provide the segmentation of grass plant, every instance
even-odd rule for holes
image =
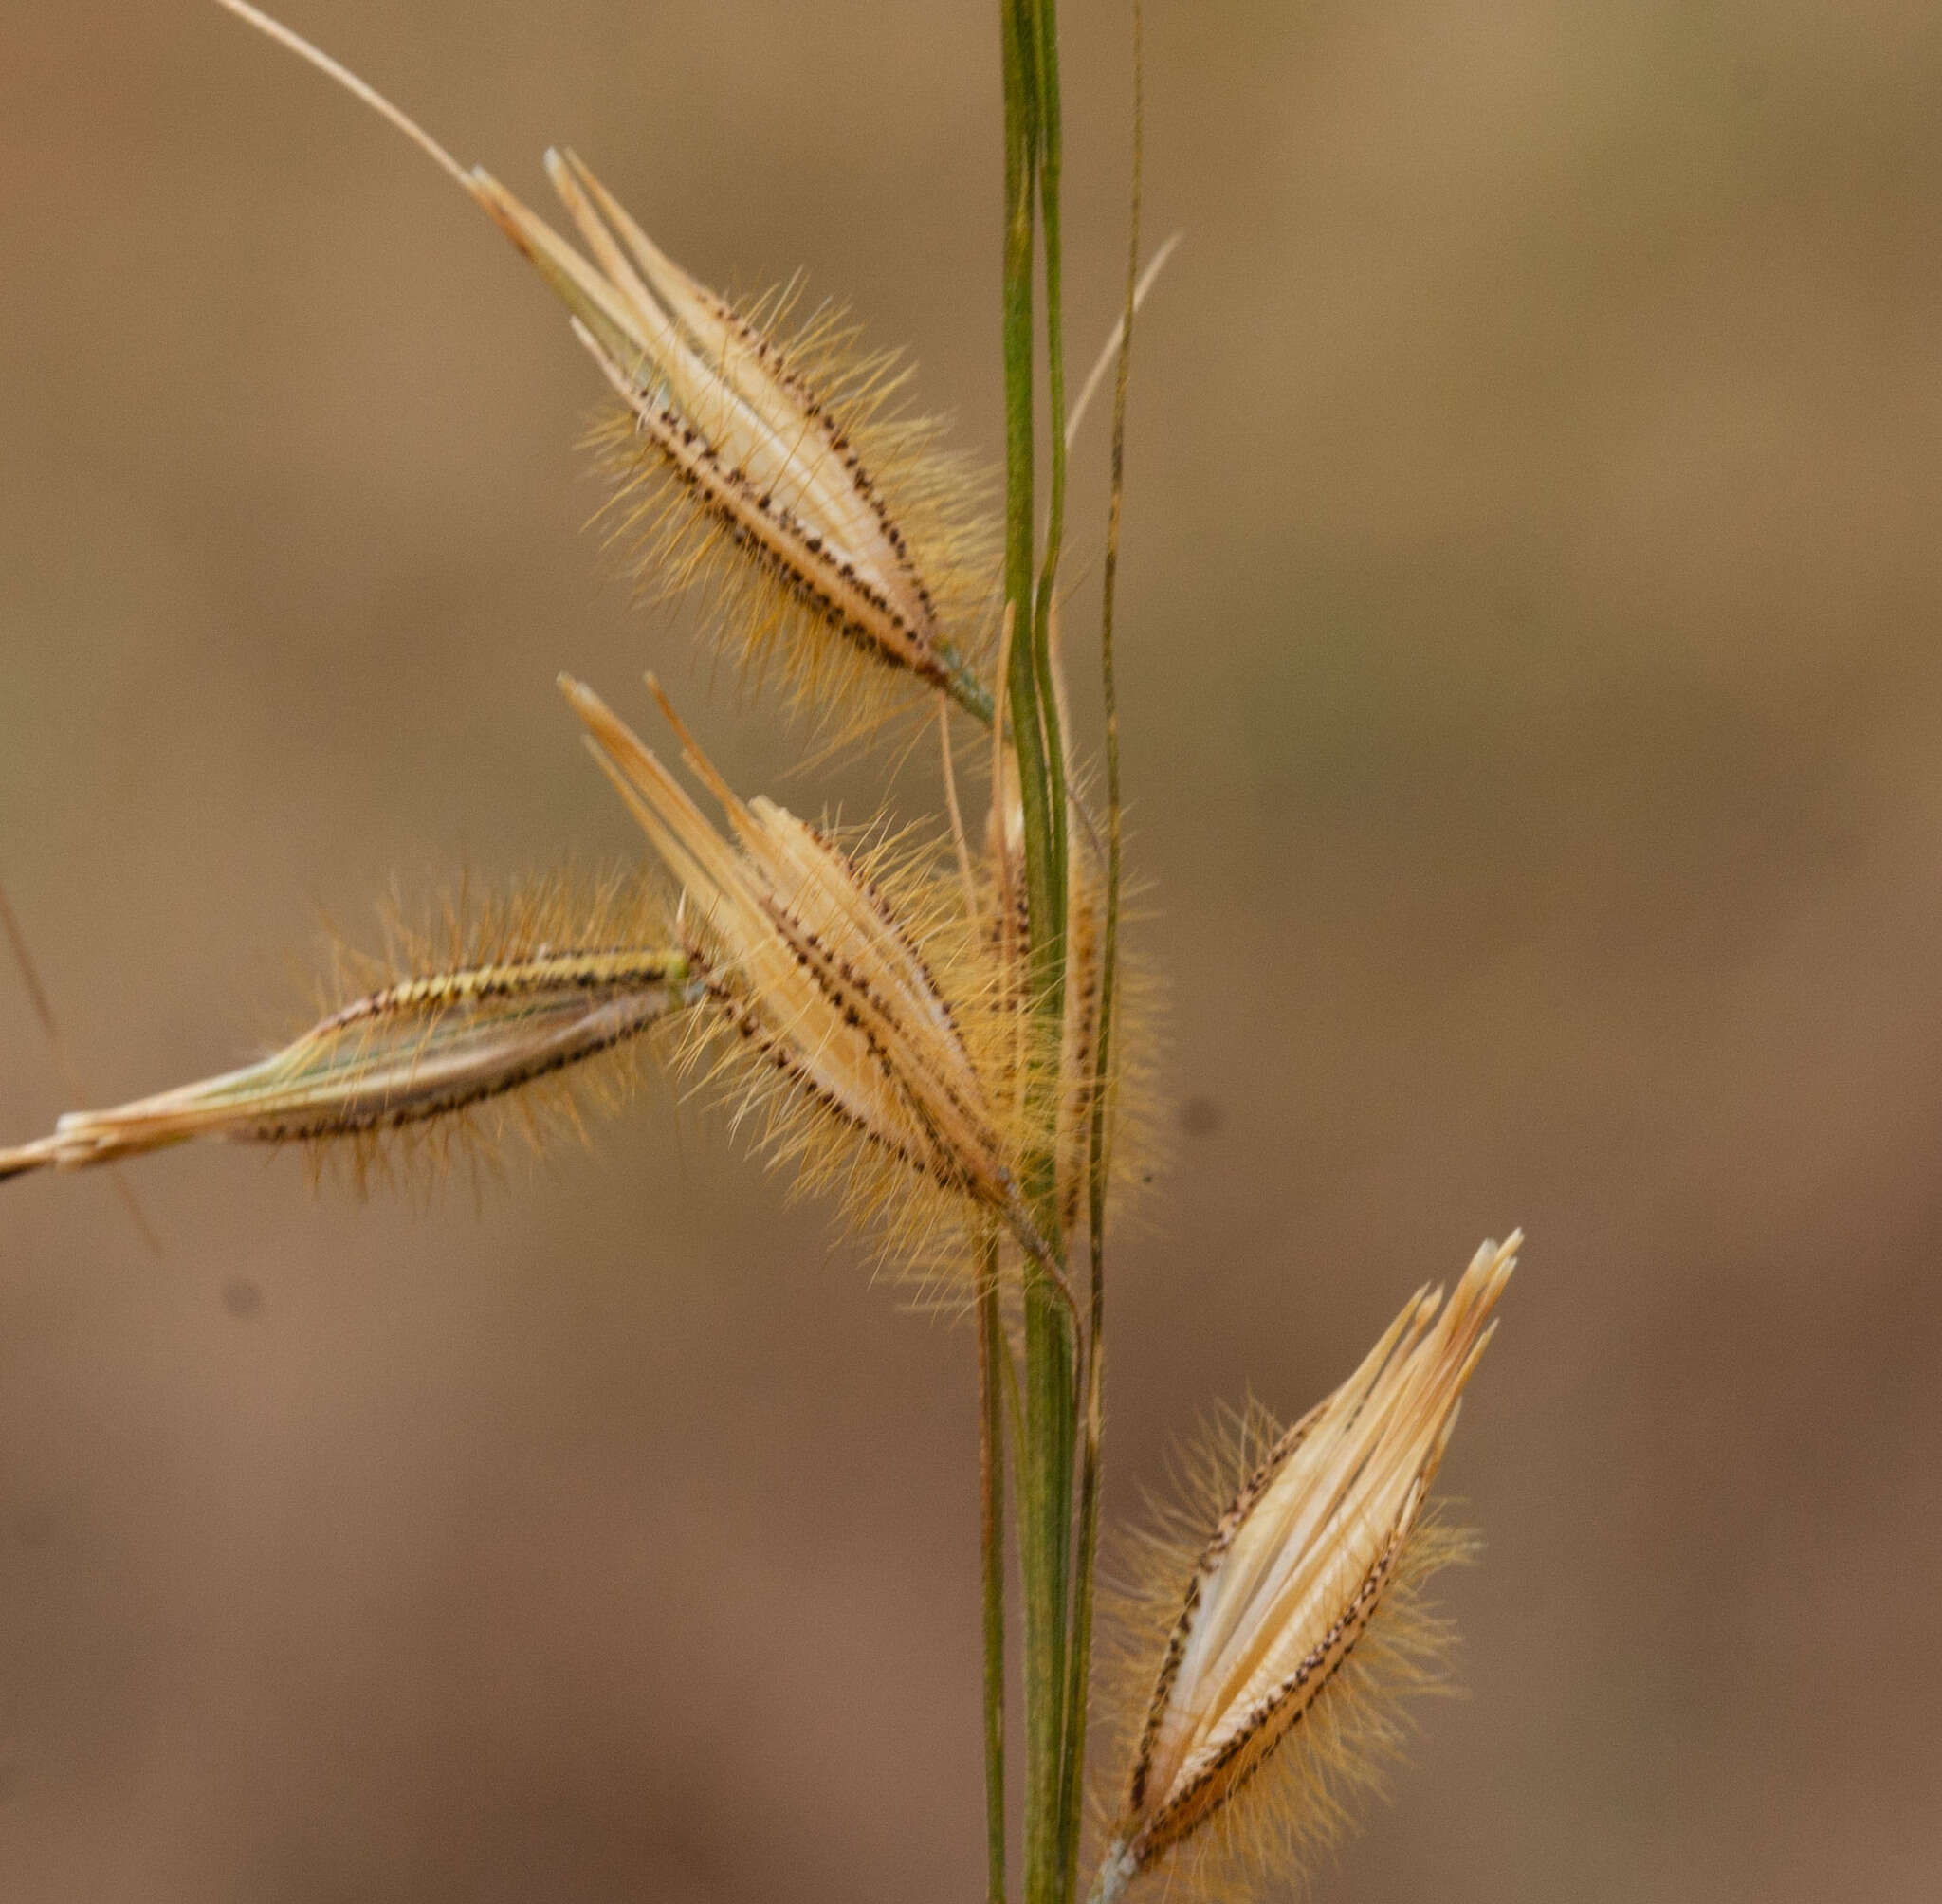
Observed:
[[[988,1888],[991,1904],[1107,1904],[1138,1884],[1221,1896],[1288,1877],[1397,1740],[1397,1697],[1438,1683],[1449,1632],[1421,1596],[1427,1575],[1473,1547],[1432,1511],[1429,1491],[1513,1263],[1516,1241],[1483,1246],[1448,1298],[1419,1291],[1348,1381],[1284,1433],[1255,1411],[1204,1455],[1193,1498],[1126,1548],[1135,1561],[1095,1656],[1108,1243],[1152,1029],[1121,956],[1126,867],[1114,642],[1130,363],[1142,279],[1138,96],[1123,310],[1107,356],[1068,414],[1063,328],[1059,49],[1056,0],[998,0],[1004,125],[999,310],[1006,402],[1002,506],[931,425],[906,412],[897,361],[866,353],[846,318],[778,295],[737,308],[671,262],[577,156],[549,152],[544,166],[578,247],[481,168],[465,166],[372,87],[243,0],[218,4],[314,64],[404,132],[490,217],[559,299],[614,400],[594,449],[614,485],[605,522],[646,583],[703,592],[746,677],[774,681],[828,732],[853,738],[910,714],[938,723],[945,816],[843,833],[732,788],[650,676],[671,747],[666,760],[589,686],[560,680],[591,754],[646,835],[650,871],[592,893],[554,881],[339,974],[316,1023],[257,1063],[104,1111],[69,1113],[49,1135],[0,1153],[0,1178],[92,1166],[201,1137],[319,1145],[364,1166],[414,1144],[433,1156],[484,1118],[570,1116],[645,1061],[705,1070],[758,1145],[805,1187],[825,1192],[883,1261],[969,1320],[978,1360]],[[1110,479],[1098,627],[1104,760],[1074,758],[1062,582],[1070,433],[1106,369],[1112,374]],[[966,822],[955,753],[968,732],[985,774],[982,814]],[[1024,1765],[1006,1764],[1006,1702],[1022,1694]]]

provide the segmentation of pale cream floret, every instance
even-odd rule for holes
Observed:
[[[677,723],[687,761],[721,802],[737,840],[733,845],[715,830],[664,764],[584,685],[562,679],[562,689],[585,724],[598,757],[686,894],[701,961],[712,966],[724,1001],[808,1089],[885,1146],[942,1182],[1004,1210],[1017,1199],[1006,1150],[975,1069],[920,952],[854,864],[813,829],[769,800],[741,801]]]
[[[81,1168],[204,1137],[274,1143],[398,1129],[448,1116],[610,1051],[697,997],[685,957],[676,950],[642,950],[558,954],[430,974],[387,987],[336,1012],[285,1047],[252,1065],[111,1109],[65,1113],[51,1136],[0,1155],[0,1178],[38,1167]]]
[[[1283,1437],[1216,1530],[1200,1561],[1171,1641],[1144,1734],[1111,1862],[1142,1869],[1198,1828],[1232,1797],[1322,1693],[1381,1604],[1454,1427],[1462,1391],[1492,1332],[1491,1315],[1511,1272],[1520,1236],[1479,1250],[1446,1305],[1438,1292],[1419,1293],[1384,1333],[1352,1378]]]

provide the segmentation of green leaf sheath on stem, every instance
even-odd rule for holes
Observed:
[[[1005,100],[1005,229],[1003,272],[1003,354],[1006,403],[1005,597],[1015,615],[1015,631],[1007,687],[1023,812],[1034,978],[1041,988],[1055,968],[1051,958],[1053,923],[1063,919],[1063,896],[1052,880],[1050,771],[1044,741],[1034,604],[1035,415],[1034,411],[1034,266],[1035,202],[1039,149],[1036,0],[1001,0]]]
[[[1083,1760],[1088,1707],[1093,1578],[1096,1555],[1103,1420],[1103,1346],[1106,1204],[1110,1174],[1110,1089],[1123,857],[1123,808],[1116,696],[1114,614],[1124,483],[1127,402],[1138,287],[1144,149],[1144,37],[1141,0],[1132,0],[1133,98],[1127,279],[1112,413],[1108,510],[1102,591],[1101,673],[1107,782],[1108,856],[1094,1073],[1090,1110],[1088,1229],[1090,1262],[1090,1299],[1084,1405],[1084,1437],[1069,1715],[1073,1743],[1068,1755],[1064,1825],[1067,1848],[1066,1895],[1074,1897],[1082,1821]]]
[[[1025,1304],[1027,1457],[1024,1466],[1025,1499],[1021,1504],[1021,1558],[1026,1559],[1026,1672],[1027,1734],[1026,1896],[1029,1904],[1055,1904],[1063,1896],[1066,1683],[1074,1442],[1074,1342],[1069,1312],[1040,1274],[1027,1287]]]
[[[1051,632],[1063,539],[1067,477],[1061,225],[1062,126],[1056,0],[1037,0],[1035,50],[1039,121],[1039,198],[1043,236],[1050,495],[1048,499],[1046,544],[1034,607],[1032,645],[1048,769],[1051,875],[1060,912],[1048,923],[1045,1016],[1049,1036],[1058,1038],[1065,1007],[1066,930],[1065,903],[1069,890],[1069,806],[1060,690],[1055,687]],[[1082,1784],[1090,1650],[1090,1563],[1082,1498],[1077,1553],[1067,1559],[1060,1702],[1053,1896],[1070,1900],[1076,1876],[1079,1790]],[[1077,1330],[1057,1365],[1065,1385],[1056,1400],[1064,1540],[1072,1541],[1072,1479],[1081,1431]],[[1085,1389],[1091,1390],[1099,1364],[1096,1323],[1088,1332],[1083,1358]],[[1096,1474],[1096,1435],[1086,1432],[1087,1469]]]
[[[1047,964],[1040,980],[1062,989],[1064,980],[1069,812],[1059,692],[1054,687],[1050,627],[1063,538],[1067,470],[1060,198],[1062,142],[1056,0],[1036,0],[1035,59],[1039,129],[1039,198],[1043,234],[1048,430],[1050,464],[1046,545],[1033,609],[1032,644],[1046,759],[1051,829],[1051,882],[1058,912],[1047,915]]]
[[[984,1747],[987,1803],[988,1904],[1005,1904],[1007,1853],[1004,1738],[1005,1674],[1004,1548],[1003,1532],[1004,1373],[1001,1363],[1009,1358],[999,1304],[998,1238],[995,1225],[987,1227],[979,1248],[980,1546],[982,1583]]]
[[[1027,1088],[1050,1107],[1056,1104],[1056,1077],[1044,1075],[1045,1053],[1057,1053],[1063,1004],[1065,888],[1058,855],[1059,815],[1047,729],[1049,664],[1035,598],[1033,316],[1035,206],[1042,144],[1041,10],[1049,0],[999,0],[1005,103],[1005,223],[1002,310],[1006,408],[1006,595],[1016,627],[1007,684],[1024,827],[1032,991],[1039,1025]],[[1025,1890],[1028,1904],[1059,1904],[1063,1881],[1062,1810],[1066,1648],[1073,1474],[1074,1331],[1059,1294],[1043,1270],[1026,1265],[1023,1299],[1025,1447],[1020,1451],[1019,1550],[1024,1590],[1024,1678],[1026,1701]],[[1055,1166],[1049,1144],[1024,1163],[1024,1193],[1043,1236],[1058,1239]]]

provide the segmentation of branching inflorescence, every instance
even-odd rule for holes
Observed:
[[[1163,1533],[1136,1536],[1093,1726],[1092,1598],[1102,1424],[1105,1238],[1127,1084],[1148,1061],[1120,955],[1122,838],[1111,633],[1129,347],[1139,296],[1137,110],[1133,229],[1117,357],[1102,656],[1107,724],[1104,816],[1080,809],[1057,626],[1065,482],[1055,0],[1000,0],[1006,95],[1006,511],[991,523],[978,474],[894,405],[902,375],[826,309],[784,336],[789,297],[737,310],[672,264],[576,156],[549,152],[544,166],[584,250],[577,250],[483,170],[466,168],[367,84],[241,0],[219,2],[336,78],[425,149],[535,265],[618,401],[593,444],[614,485],[605,521],[648,583],[706,591],[724,641],[841,734],[864,731],[900,705],[936,705],[950,828],[841,835],[729,787],[650,677],[687,774],[662,760],[588,686],[561,678],[590,750],[647,834],[655,870],[584,895],[559,882],[513,897],[337,987],[317,1024],[256,1064],[110,1110],[65,1115],[51,1135],[0,1154],[0,1178],[93,1165],[201,1137],[344,1147],[360,1167],[399,1145],[438,1145],[484,1115],[576,1111],[575,1084],[624,1084],[644,1049],[675,1067],[703,1065],[771,1157],[875,1236],[885,1260],[975,1310],[980,1357],[990,1898],[1070,1904],[1077,1893],[1088,1730],[1118,1742],[1090,1806],[1099,1841],[1090,1895],[1104,1904],[1150,1873],[1218,1895],[1289,1872],[1395,1741],[1398,1693],[1437,1684],[1448,1629],[1420,1598],[1426,1575],[1473,1545],[1438,1521],[1426,1498],[1512,1266],[1515,1242],[1485,1245],[1451,1294],[1415,1297],[1350,1380],[1284,1434],[1255,1414],[1201,1464],[1206,1485]],[[1006,1736],[1005,1476],[1015,1494],[1026,1746],[1023,1856],[1011,1870]],[[1034,516],[1034,287],[1043,287],[1052,451],[1044,547]],[[990,792],[981,841],[969,837],[958,799],[952,721],[976,723]]]

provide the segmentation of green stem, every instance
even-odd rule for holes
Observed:
[[[1071,1729],[1066,1800],[1067,1898],[1075,1895],[1101,1468],[1106,1220],[1111,1142],[1110,1090],[1123,861],[1123,808],[1115,675],[1114,612],[1124,487],[1127,401],[1137,296],[1144,152],[1144,40],[1141,0],[1132,0],[1133,101],[1129,229],[1123,325],[1116,367],[1111,438],[1108,516],[1104,568],[1101,635],[1101,676],[1105,728],[1108,826],[1108,856],[1097,1037],[1089,1139],[1089,1228],[1090,1288],[1079,1539],[1069,1717]],[[1103,1904],[1123,1886],[1127,1875],[1112,1861],[1102,1872],[1096,1893]]]
[[[1046,1036],[1057,1039],[1063,1019],[1070,842],[1066,764],[1060,694],[1054,683],[1051,630],[1064,531],[1067,476],[1062,278],[1062,126],[1056,0],[1037,0],[1036,57],[1040,131],[1040,205],[1043,231],[1050,480],[1045,551],[1034,605],[1033,648],[1046,746],[1051,814],[1051,872],[1059,912],[1048,917],[1039,981],[1045,992]],[[1063,1904],[1072,1897],[1075,1879],[1090,1624],[1089,1522],[1096,1528],[1096,1487],[1082,1498],[1078,1552],[1064,1555],[1068,1607],[1062,1614],[1064,1646],[1058,1748],[1055,1897]],[[1058,1364],[1068,1382],[1055,1401],[1064,1541],[1071,1541],[1072,1478],[1079,1434],[1080,1382],[1071,1380],[1077,1328]],[[1098,1337],[1095,1318],[1084,1346],[1087,1472],[1096,1477]]]
[[[1035,62],[1038,96],[1040,207],[1043,228],[1050,489],[1045,551],[1033,610],[1032,645],[1047,767],[1052,851],[1049,876],[1057,911],[1046,913],[1045,965],[1040,981],[1063,993],[1069,842],[1065,739],[1061,730],[1060,697],[1053,685],[1050,625],[1063,538],[1067,480],[1066,416],[1063,334],[1061,215],[1062,140],[1056,0],[1036,0]]]
[[[1003,306],[1007,474],[1005,593],[1015,624],[1008,686],[1024,828],[1032,1011],[1036,1023],[1028,1049],[1027,1100],[1033,1126],[1046,1133],[1023,1161],[1023,1191],[1039,1233],[1057,1249],[1056,1173],[1050,1134],[1056,1104],[1064,964],[1063,800],[1053,791],[1063,781],[1043,625],[1035,601],[1033,319],[1035,202],[1042,149],[1041,11],[1053,0],[1000,0],[1005,104],[1005,225]],[[1073,1473],[1074,1328],[1062,1292],[1046,1268],[1026,1264],[1023,1292],[1025,1445],[1020,1459],[1019,1547],[1023,1584],[1026,1744],[1025,1891],[1027,1904],[1063,1904],[1063,1758]]]
[[[1049,1291],[1043,1272],[1034,1272],[1025,1291],[1026,1403],[1025,1500],[1021,1504],[1021,1543],[1026,1602],[1027,1738],[1026,1904],[1061,1904],[1065,1864],[1063,1839],[1067,1629],[1072,1530],[1073,1378],[1072,1335],[1064,1305]]]
[[[1103,1417],[1103,1264],[1099,1252],[1093,1251],[1090,1318],[1085,1356],[1083,1431],[1078,1543],[1074,1575],[1074,1602],[1069,1657],[1060,1828],[1064,1860],[1063,1897],[1074,1897],[1081,1830],[1084,1761],[1089,1707],[1093,1574],[1096,1554]]]
[[[1005,1630],[1003,1514],[1004,1385],[1000,1362],[1010,1360],[999,1308],[998,1236],[993,1225],[980,1241],[979,1313],[980,1531],[983,1607],[983,1683],[989,1904],[1005,1904],[1007,1849],[1004,1778]]]
[[[1031,23],[1035,0],[1000,0],[1005,102],[1005,221],[1002,320],[1006,411],[1005,598],[1015,617],[1007,687],[1025,820],[1028,903],[1035,926],[1050,914],[1042,908],[1047,800],[1046,769],[1038,705],[1038,675],[1033,654],[1034,485],[1035,482],[1033,295],[1034,200],[1038,144],[1035,36]]]

